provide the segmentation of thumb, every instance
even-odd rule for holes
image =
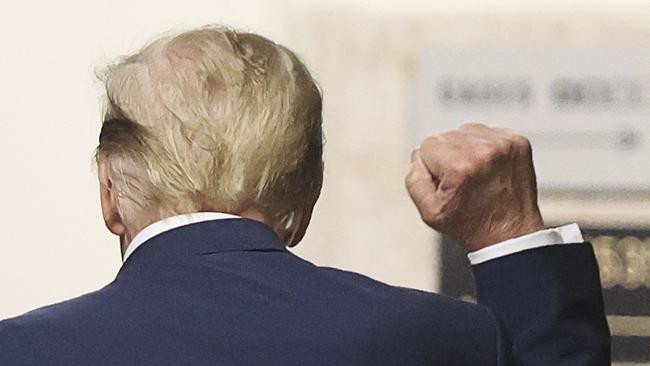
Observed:
[[[423,218],[428,217],[435,205],[435,197],[437,190],[437,183],[425,164],[423,160],[419,149],[415,149],[411,156],[411,166],[410,171],[406,178],[406,186],[409,194]]]

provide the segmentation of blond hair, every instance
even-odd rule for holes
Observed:
[[[322,99],[319,88],[304,65],[292,51],[259,35],[235,31],[221,26],[211,26],[156,40],[140,51],[107,68],[102,77],[106,88],[107,105],[97,155],[97,159],[110,158],[109,174],[117,191],[118,207],[124,220],[135,220],[145,212],[155,212],[156,218],[174,214],[204,211],[238,212],[252,207],[264,214],[279,235],[285,239],[297,229],[300,214],[313,205],[319,196],[323,175]]]

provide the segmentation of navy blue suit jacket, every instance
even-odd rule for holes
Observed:
[[[137,249],[127,260],[112,283],[93,293],[0,322],[0,365],[416,365],[609,365],[609,334],[604,314],[597,268],[590,244],[552,246],[528,251],[490,261],[475,267],[480,305],[461,302],[439,295],[387,285],[355,273],[316,266],[288,252],[273,231],[261,223],[244,219],[227,219],[187,225],[156,236]]]

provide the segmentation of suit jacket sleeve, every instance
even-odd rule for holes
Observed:
[[[490,308],[501,328],[500,351],[503,365],[549,366],[610,365],[610,335],[605,315],[598,269],[592,248],[589,243],[547,246],[517,253],[482,263],[473,267],[478,293],[478,302]]]

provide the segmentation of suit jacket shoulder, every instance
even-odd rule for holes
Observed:
[[[132,364],[174,364],[197,357],[191,364],[253,365],[264,356],[268,365],[335,364],[378,365],[496,365],[497,327],[493,317],[487,308],[416,290],[387,285],[359,274],[328,268],[321,268],[285,252],[273,254],[283,257],[282,262],[303,276],[299,286],[281,279],[272,291],[285,292],[285,300],[274,298],[280,308],[272,311],[248,307],[241,298],[233,301],[197,294],[195,300],[189,289],[186,304],[171,305],[165,301],[183,292],[183,288],[161,286],[144,277],[137,281],[118,280],[98,291],[64,302],[39,309],[18,317],[0,322],[0,365],[74,365],[97,364],[123,365]],[[229,314],[227,320],[205,311],[205,301]],[[224,352],[224,346],[233,347],[232,336],[245,337],[235,349],[240,352]],[[201,351],[200,339],[216,346]],[[210,322],[219,327],[204,329],[198,324]],[[271,351],[286,342],[287,349],[281,352]],[[174,311],[193,312],[197,314],[181,316]],[[242,312],[248,313],[255,321],[241,317]],[[245,296],[261,290],[250,289]],[[260,346],[261,341],[274,347]]]
[[[366,323],[375,328],[367,335],[376,342],[375,347],[384,358],[390,358],[389,354],[402,357],[386,364],[433,365],[497,365],[499,351],[498,346],[499,326],[492,312],[486,307],[450,298],[446,296],[408,288],[391,286],[360,274],[331,268],[320,268],[324,277],[337,288],[349,288],[349,294],[339,301],[346,302],[355,297],[360,297],[356,308],[373,318],[366,319]],[[355,313],[350,319],[364,316]],[[368,297],[364,302],[363,297]]]
[[[288,252],[269,227],[249,220],[222,220],[181,227],[156,236],[133,252],[113,282],[97,292],[0,322],[0,365],[229,365],[361,365],[457,366],[472,365],[607,365],[609,335],[603,312],[597,269],[591,248],[586,244],[539,249],[488,262],[475,268],[481,305],[465,303],[439,295],[387,285],[355,273],[316,266]]]
[[[94,319],[106,319],[108,310],[105,306],[101,306],[110,296],[110,285],[103,289],[74,299],[37,309],[20,316],[0,321],[0,364],[9,365],[64,364],[64,362],[75,362],[80,348],[85,348],[85,352],[93,352],[98,353],[110,351],[93,348],[93,343],[88,342],[88,338],[102,332],[97,327],[98,323]],[[105,339],[106,343],[115,343],[110,339]]]

